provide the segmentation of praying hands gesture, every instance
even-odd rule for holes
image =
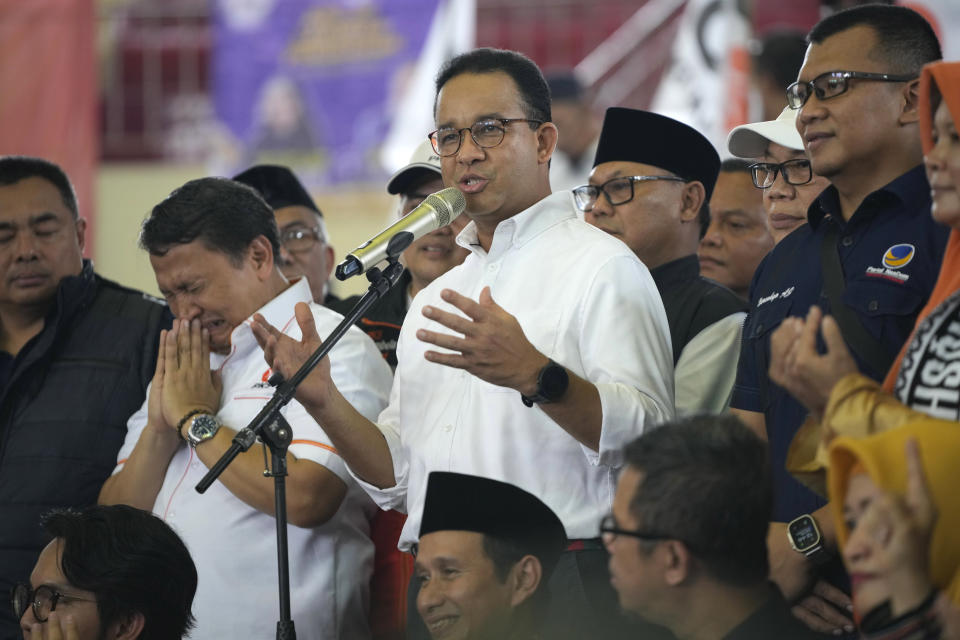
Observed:
[[[812,306],[805,320],[795,317],[787,318],[771,336],[771,359],[769,374],[773,382],[783,387],[800,402],[818,420],[822,418],[832,389],[845,375],[858,372],[858,367],[845,343],[839,327],[832,317],[824,317],[819,307]],[[823,355],[818,353],[816,343],[818,331],[822,332],[827,349]]]
[[[222,386],[218,374],[210,370],[209,359],[210,349],[208,332],[202,328],[199,320],[190,321],[177,319],[170,330],[161,332],[157,363],[148,401],[148,427],[165,433],[174,432],[178,423],[189,411],[200,410],[214,415],[219,407]]]
[[[424,307],[422,312],[424,316],[459,334],[459,336],[421,329],[416,334],[421,341],[456,352],[452,354],[428,350],[424,357],[431,362],[464,370],[489,383],[513,389],[525,395],[536,393],[538,373],[548,362],[548,358],[537,350],[526,337],[517,319],[494,301],[489,287],[484,287],[477,302],[448,288],[441,292],[442,299],[464,313],[466,317],[431,306]]]

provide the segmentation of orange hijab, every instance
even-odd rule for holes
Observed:
[[[955,122],[960,126],[960,62],[935,62],[925,66],[922,71],[919,92],[919,120],[922,144],[925,155],[934,147],[932,139],[933,119],[934,110],[931,100],[931,89],[935,87],[939,91]],[[960,288],[960,231],[954,229],[950,235],[938,279],[927,303],[915,321],[914,330],[938,306]],[[896,381],[904,355],[913,338],[912,334],[904,345],[884,380],[883,389],[891,393],[894,391]]]

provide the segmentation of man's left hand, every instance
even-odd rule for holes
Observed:
[[[79,640],[79,633],[75,622],[72,616],[68,615],[62,618],[57,611],[51,611],[46,622],[47,623],[34,623],[31,627],[29,638],[24,634],[25,639],[30,640]]]
[[[176,320],[171,331],[167,336],[162,355],[164,359],[164,374],[162,403],[164,419],[174,428],[189,411],[200,410],[206,413],[215,414],[219,408],[220,403],[221,383],[218,375],[210,370],[210,356],[209,334],[202,328],[199,320]]]
[[[492,384],[513,389],[529,396],[536,392],[538,372],[548,363],[548,358],[539,352],[527,339],[517,319],[493,301],[489,287],[484,287],[477,302],[448,288],[441,292],[441,298],[464,313],[467,318],[426,305],[423,310],[424,316],[461,335],[462,337],[420,329],[416,335],[421,341],[456,352],[451,354],[428,350],[424,357],[429,361],[451,367],[465,370],[475,376]]]

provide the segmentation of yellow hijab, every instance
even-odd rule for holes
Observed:
[[[917,440],[929,490],[938,514],[930,544],[929,576],[935,586],[945,592],[954,603],[960,604],[960,463],[960,423],[926,418],[886,432],[859,439],[839,437],[830,446],[829,454],[828,491],[840,547],[844,547],[849,535],[843,515],[843,507],[851,472],[855,465],[861,465],[877,485],[886,491],[904,495],[907,487],[907,472],[905,456],[905,443],[912,438]]]

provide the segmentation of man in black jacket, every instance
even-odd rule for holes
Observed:
[[[622,609],[668,628],[676,638],[687,640],[750,640],[773,638],[780,640],[812,640],[822,636],[797,621],[777,587],[768,581],[769,563],[766,541],[772,502],[771,472],[765,443],[735,417],[702,415],[680,419],[644,433],[624,448],[624,467],[619,478],[611,514],[601,522],[600,535],[610,554],[610,574]]]
[[[10,156],[0,158],[0,593],[8,594],[15,583],[26,581],[46,540],[39,526],[41,513],[53,508],[95,504],[100,488],[116,464],[116,455],[126,435],[126,421],[142,403],[154,369],[160,330],[172,320],[165,305],[137,291],[126,289],[95,274],[91,262],[82,258],[86,222],[78,214],[76,198],[68,178],[57,165],[35,158]],[[0,639],[19,638],[18,625],[8,607],[0,607]]]

